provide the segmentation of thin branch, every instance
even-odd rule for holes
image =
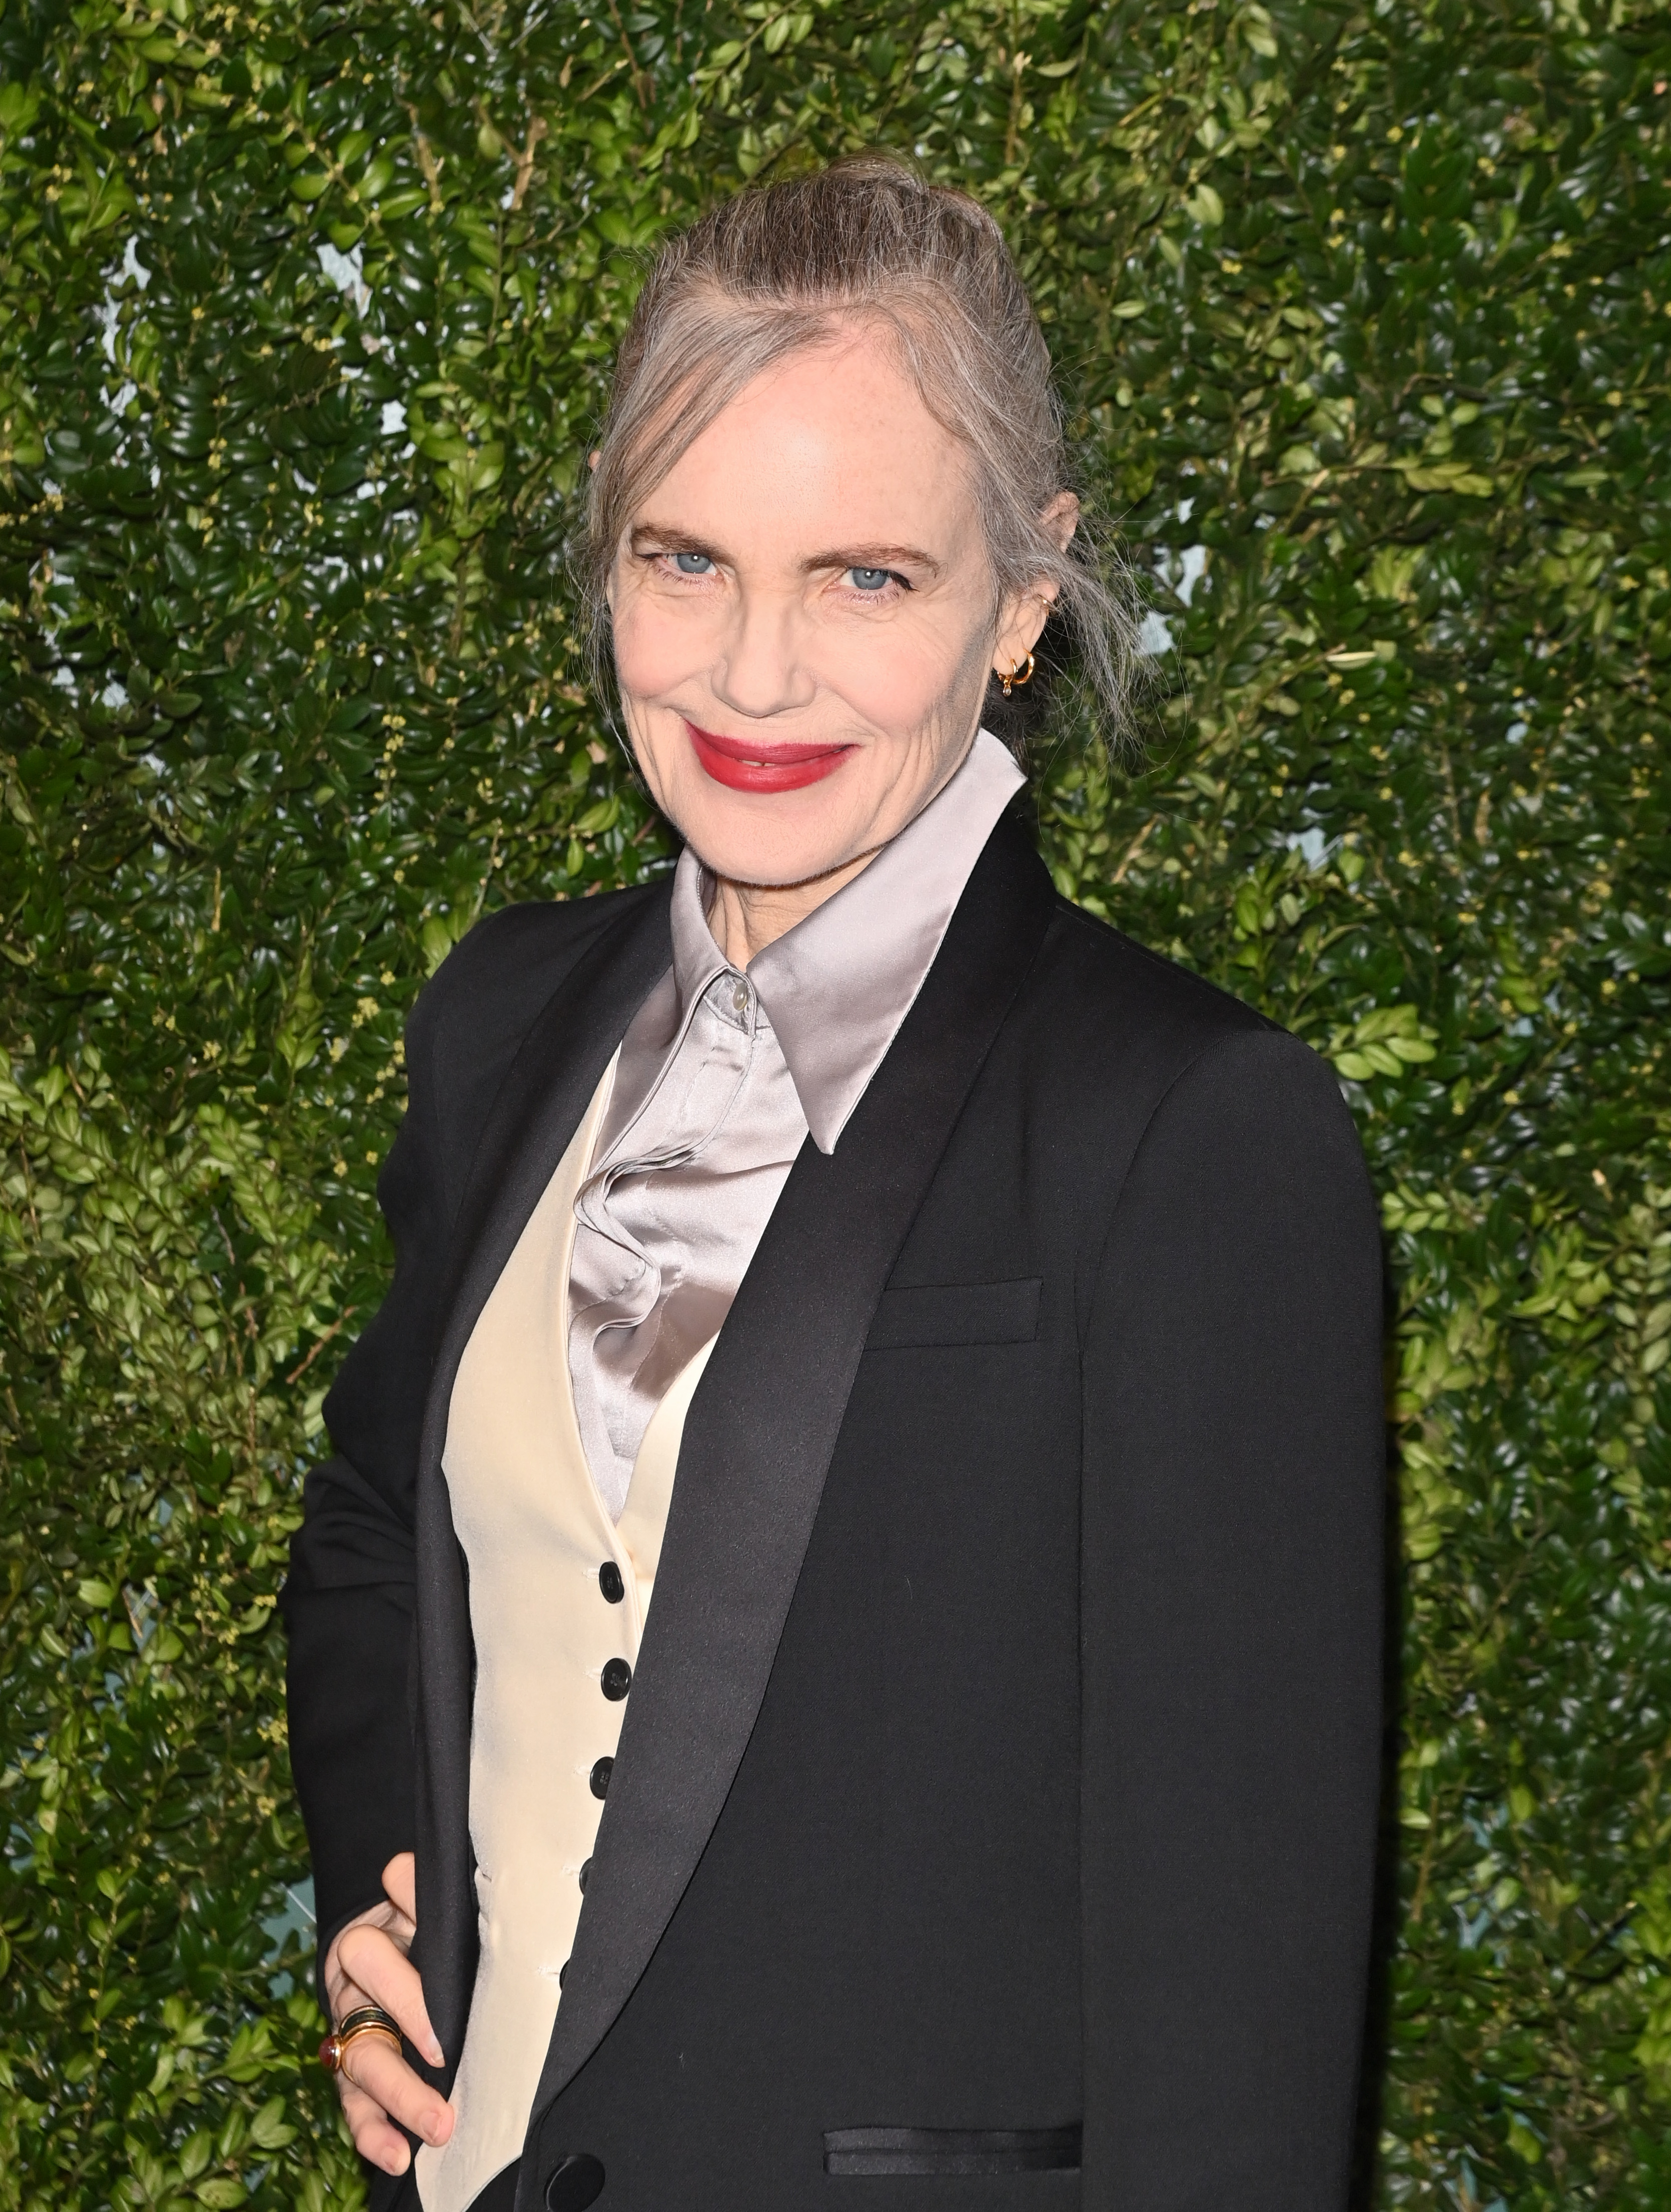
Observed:
[[[303,1359],[283,1380],[287,1386],[294,1385],[302,1376],[324,1348],[341,1329],[358,1309],[350,1305],[319,1339]]]
[[[1118,885],[1124,878],[1128,870],[1159,820],[1158,815],[1151,815],[1127,848],[1116,869],[1109,879],[1111,885]]]
[[[534,115],[530,121],[526,143],[518,159],[517,169],[509,205],[512,213],[520,210],[532,179],[536,153],[539,142],[548,132],[549,126],[544,116]]]

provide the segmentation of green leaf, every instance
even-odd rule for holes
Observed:
[[[433,973],[451,950],[455,940],[447,919],[435,915],[425,921],[421,933],[421,941],[428,973]]]
[[[1510,2147],[1518,2157],[1528,2163],[1535,2163],[1544,2156],[1544,2147],[1534,2133],[1517,2118],[1510,2120],[1508,2130]]]
[[[260,2108],[251,2125],[251,2141],[259,2148],[270,2151],[278,2150],[296,2138],[297,2130],[286,2123],[284,2099],[276,2095]]]
[[[1490,476],[1471,469],[1467,464],[1456,461],[1424,463],[1399,461],[1396,465],[1402,471],[1412,489],[1421,491],[1455,492],[1471,496],[1486,497],[1496,489],[1495,482]]]

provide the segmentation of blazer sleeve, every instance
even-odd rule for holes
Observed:
[[[394,1249],[394,1276],[386,1300],[350,1351],[325,1403],[325,1424],[336,1452],[307,1477],[303,1523],[291,1540],[289,1571],[282,1601],[289,1633],[288,1694],[290,1756],[312,1852],[320,1959],[346,1921],[382,1899],[381,1870],[392,1856],[416,1844],[414,1748],[409,1694],[415,1593],[415,1508],[419,1437],[437,1334],[450,1218],[424,1000],[408,1027],[409,1106],[379,1180],[379,1199]]]
[[[1277,1031],[1246,1031],[1213,1044],[1179,1077],[1152,1115],[1129,1170],[1102,1257],[1085,1337],[1083,1556],[1084,2205],[1092,2212],[1340,2212],[1346,2201],[1366,1990],[1381,1753],[1382,1561],[1386,1451],[1382,1387],[1382,1261],[1376,1214],[1354,1128],[1331,1073],[1306,1047]]]

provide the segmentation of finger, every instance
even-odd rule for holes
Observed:
[[[416,1893],[415,1854],[409,1851],[396,1855],[383,1869],[382,1879],[386,1893],[391,1900],[409,1920],[416,1923]]]
[[[333,2010],[339,2017],[342,2008],[334,2002],[334,1995],[338,1980],[342,1978],[341,1949],[344,1939],[355,1929],[368,1927],[387,1931],[401,1949],[409,1949],[416,1932],[415,1924],[394,1901],[386,1899],[380,1904],[355,1917],[337,1930],[328,1948],[324,1965],[324,1977],[327,1990],[333,1996]]]
[[[412,2161],[407,2136],[393,2125],[375,2100],[338,2078],[344,2114],[355,2148],[362,2156],[392,2175],[404,2174]]]
[[[364,1927],[349,1931],[343,1941],[342,1965],[355,1984],[373,2002],[392,2014],[410,2041],[432,2065],[442,2065],[445,2057],[427,2013],[421,1978],[403,1951],[382,1930]]]
[[[357,1929],[367,1927],[380,1927],[386,1923],[381,1919],[368,1916],[349,1923],[335,1936],[326,1954],[324,1968],[324,1978],[327,1993],[331,1999],[333,2017],[340,2017],[346,2006],[337,1997],[339,1990],[346,1991],[351,1985],[343,1963],[342,1948],[344,1940]],[[387,1912],[386,1905],[379,1911]]]
[[[453,2109],[436,2090],[422,2080],[391,2044],[380,2037],[367,2035],[355,2039],[347,2054],[349,2071],[343,2079],[388,2116],[433,2145],[443,2144],[451,2135],[453,2123]]]
[[[327,1961],[325,1980],[330,2014],[333,2022],[344,2017],[349,2011],[369,2001],[367,1995],[344,1967],[342,1961],[339,1938]]]
[[[337,2078],[344,2114],[356,2149],[362,2156],[389,2174],[404,2174],[410,2162],[410,2151],[405,2137],[390,2124],[381,2107],[363,2093]]]

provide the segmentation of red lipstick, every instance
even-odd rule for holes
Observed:
[[[848,744],[781,744],[723,737],[685,721],[697,759],[708,775],[730,788],[753,793],[779,793],[805,788],[832,773],[854,748]]]

